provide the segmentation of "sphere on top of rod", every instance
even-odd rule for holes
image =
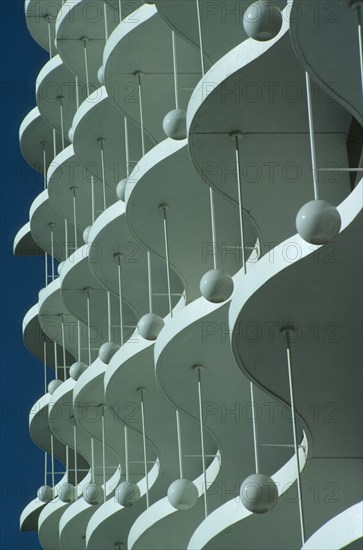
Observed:
[[[160,332],[164,326],[164,322],[161,317],[154,313],[146,313],[139,321],[137,327],[139,332],[141,336],[147,340],[153,341],[156,340]]]
[[[186,118],[186,112],[180,109],[174,109],[166,114],[163,120],[163,129],[166,136],[172,139],[177,140],[182,140],[187,137]]]
[[[46,485],[44,485],[39,488],[37,492],[37,496],[40,501],[44,503],[50,502],[53,498],[53,490],[50,486]]]
[[[91,482],[84,487],[83,490],[82,494],[84,499],[88,504],[92,505],[96,505],[100,504],[103,499],[104,493],[103,488],[98,484],[94,482]]]
[[[272,509],[276,503],[278,498],[278,492],[276,484],[270,477],[263,474],[252,474],[244,480],[241,486],[240,493],[241,503],[251,512],[260,514],[265,513]]]
[[[63,262],[60,262],[57,268],[58,275],[60,276],[61,274],[62,269],[65,263],[65,261],[61,261]]]
[[[79,378],[88,367],[85,363],[78,361],[71,365],[69,373],[71,378],[76,381],[79,379]]]
[[[120,198],[118,199],[124,202],[125,200],[125,194],[127,182],[128,181],[127,178],[123,178],[117,185],[116,190],[117,197]]]
[[[280,32],[282,25],[282,14],[279,8],[273,4],[268,0],[258,0],[250,5],[244,13],[243,22],[244,29],[249,37],[258,41],[268,41],[275,37]]]
[[[234,285],[232,277],[227,273],[219,269],[212,269],[203,275],[200,282],[200,292],[204,298],[213,303],[221,303],[229,299],[233,291]]]
[[[99,350],[99,357],[103,363],[108,364],[111,360],[114,355],[119,351],[120,347],[117,343],[109,341],[101,345],[100,349]]]
[[[105,85],[105,80],[104,69],[103,65],[101,65],[98,70],[97,75],[98,80],[102,87],[103,86]]]
[[[116,487],[115,492],[115,498],[117,502],[121,505],[125,507],[129,507],[135,505],[140,499],[140,491],[139,487],[136,483],[129,481],[123,481]]]
[[[52,395],[56,390],[58,388],[62,385],[63,381],[59,379],[55,379],[51,381],[50,381],[48,385],[48,392]]]
[[[311,200],[301,207],[296,216],[296,228],[299,234],[306,242],[317,245],[323,245],[333,240],[339,233],[341,226],[341,218],[339,212],[335,206],[324,200]]]
[[[193,482],[187,479],[178,479],[171,483],[168,489],[167,496],[170,503],[173,507],[179,510],[186,510],[194,506],[198,498],[198,492],[197,488]]]
[[[76,497],[75,492],[75,486],[68,482],[66,482],[58,486],[57,491],[58,499],[65,503],[70,503],[74,501]]]
[[[89,243],[89,235],[92,228],[92,225],[88,225],[83,232],[83,239],[86,245],[87,244]]]

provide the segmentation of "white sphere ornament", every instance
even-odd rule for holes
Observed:
[[[70,503],[74,501],[75,499],[75,486],[70,483],[66,482],[59,486],[58,485],[57,494],[60,501],[66,503]]]
[[[94,482],[91,482],[84,487],[83,490],[82,494],[84,499],[88,504],[92,505],[96,505],[100,504],[103,499],[104,491],[103,493],[103,488],[98,484]]]
[[[113,342],[110,341],[103,344],[102,345],[99,349],[99,357],[103,363],[107,364],[111,361],[112,357],[116,354],[120,347],[119,345]]]
[[[62,385],[63,381],[58,379],[55,379],[48,383],[48,391],[51,395]]]
[[[45,288],[43,288],[39,290],[38,294],[38,298],[41,299],[42,299],[43,294],[44,296]]]
[[[88,226],[87,226],[83,232],[83,239],[86,245],[89,241],[89,235],[92,228],[92,225]]]
[[[153,313],[148,313],[143,316],[139,321],[137,327],[140,334],[143,338],[147,340],[152,341],[156,340],[165,323],[161,317]]]
[[[127,178],[123,178],[117,185],[116,190],[117,197],[120,198],[118,199],[124,202],[125,200],[125,194],[127,182]]]
[[[317,199],[309,202],[302,206],[296,216],[296,228],[299,234],[306,242],[317,245],[323,245],[333,240],[339,233],[341,226],[341,218],[339,212],[335,206],[324,200]]]
[[[280,32],[282,25],[282,14],[279,8],[267,0],[258,0],[258,1],[250,5],[244,13],[243,22],[243,26],[248,36],[253,39],[259,41],[268,41],[275,37]]]
[[[198,492],[197,488],[193,482],[187,479],[177,479],[169,486],[167,494],[168,499],[171,505],[175,508],[179,510],[187,510],[194,506],[198,498]]]
[[[37,496],[40,501],[44,503],[50,502],[53,498],[53,490],[50,486],[46,485],[44,485],[39,488],[37,492]]]
[[[78,380],[88,367],[85,363],[78,361],[71,365],[69,373],[71,378],[76,381]]]
[[[234,285],[232,277],[227,273],[218,269],[212,269],[204,274],[200,282],[200,292],[205,299],[213,303],[221,303],[229,299],[233,291]]]
[[[72,127],[71,127],[68,132],[68,137],[70,142],[73,143],[74,131]]]
[[[163,129],[166,136],[172,139],[177,140],[182,140],[187,137],[186,118],[186,112],[180,109],[175,109],[166,114],[163,120]]]
[[[124,481],[117,486],[115,490],[115,498],[117,502],[121,505],[125,507],[129,507],[135,505],[139,501],[141,496],[139,487],[136,483],[128,481]]]
[[[65,263],[63,260],[62,262],[60,262],[57,268],[58,275],[60,276],[61,274],[62,269]]]
[[[278,492],[276,484],[270,477],[263,474],[253,474],[246,478],[241,485],[240,494],[241,502],[250,512],[261,514],[270,511],[276,503],[278,498]]]
[[[97,77],[99,82],[102,87],[103,85],[104,87],[105,83],[104,67],[100,66],[99,70],[98,68]]]

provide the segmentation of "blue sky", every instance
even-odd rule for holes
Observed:
[[[42,188],[42,177],[29,167],[20,153],[18,138],[19,127],[24,117],[35,105],[35,82],[37,75],[47,59],[47,54],[33,41],[26,27],[24,12],[24,0],[0,0],[1,48],[1,207],[0,229],[1,233],[1,344],[0,348],[1,372],[1,512],[0,550],[27,550],[40,548],[36,533],[19,533],[19,517],[23,508],[34,496],[43,479],[43,453],[31,441],[28,430],[28,417],[30,409],[43,392],[43,366],[23,347],[21,329],[23,317],[30,307],[37,302],[39,289],[43,286],[43,264],[40,258],[21,258],[12,256],[12,243],[18,229],[29,220],[29,207]]]

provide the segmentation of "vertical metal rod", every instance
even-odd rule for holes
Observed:
[[[215,215],[214,198],[214,194],[212,189],[210,186],[209,190],[210,200],[211,226],[212,232],[213,258],[213,266],[215,270],[217,267],[216,257],[217,253],[216,226],[215,228]]]
[[[104,502],[106,502],[106,465],[105,444],[105,421],[104,410],[104,406],[102,406],[101,428],[102,430],[102,457],[103,475],[103,479],[104,493],[103,491],[104,498]]]
[[[48,461],[48,453],[46,452],[44,452],[44,485],[47,485],[48,481]]]
[[[176,410],[176,422],[177,430],[178,450],[179,464],[180,478],[183,479],[183,476],[182,449],[181,433],[179,412],[180,411]]]
[[[69,448],[67,444],[66,446],[66,481],[68,484],[69,480]]]
[[[148,286],[149,306],[149,312],[152,313],[153,311],[153,306],[152,287],[152,283],[151,264],[151,258],[150,253],[151,252],[147,251],[147,257],[148,277]]]
[[[119,308],[120,330],[120,338],[121,346],[123,346],[124,342],[123,322],[123,318],[122,297],[122,289],[121,268],[121,258],[122,257],[118,256],[118,282],[119,304]]]
[[[255,468],[256,474],[260,473],[259,472],[259,461],[258,442],[258,438],[256,420],[255,400],[254,397],[254,387],[252,382],[250,382],[250,387],[251,403],[252,413],[253,435],[254,448]]]
[[[204,502],[204,506],[205,516],[206,518],[208,514],[207,499],[207,482],[206,469],[205,452],[204,437],[203,422],[202,399],[201,375],[201,369],[197,367],[198,381],[198,395],[199,409],[200,431],[201,443],[202,461],[204,482],[205,488],[203,496]]]
[[[298,497],[299,511],[302,545],[306,544],[305,543],[305,530],[304,519],[301,484],[300,470],[299,449],[297,439],[296,421],[295,410],[295,405],[293,387],[293,381],[291,361],[291,347],[289,331],[287,330],[285,331],[286,343],[287,365],[288,369],[289,387],[291,407],[294,447],[296,461]]]
[[[53,151],[54,159],[57,155],[57,144],[56,131],[54,127],[52,131],[53,141]]]
[[[51,449],[51,470],[52,484],[53,494],[53,498],[55,498],[55,479],[54,456],[54,442],[53,435],[52,433],[50,437]]]
[[[43,339],[43,354],[44,372],[44,394],[48,393],[47,392],[47,350],[45,336],[44,334]]]
[[[87,38],[83,38],[84,54],[85,69],[86,77],[86,82],[87,98],[90,94],[89,77],[88,61],[87,42]]]
[[[95,221],[95,197],[94,180],[94,176],[91,176],[91,207],[92,213],[91,211],[92,221],[92,225]]]
[[[78,481],[78,472],[77,453],[77,439],[76,422],[74,421],[73,431],[74,447],[74,472],[75,480],[74,478],[75,486],[77,489]]]
[[[68,379],[67,378],[66,361],[66,355],[65,340],[64,321],[64,320],[62,315],[61,328],[62,340],[63,360],[63,364],[64,380]]]
[[[126,481],[130,480],[129,479],[129,464],[128,445],[128,435],[127,428],[128,427],[124,426],[124,437],[125,457],[125,469]]]
[[[119,10],[119,21],[121,24],[122,20],[122,5],[121,0],[118,0]]]
[[[236,172],[238,192],[239,211],[240,231],[241,243],[242,259],[244,274],[246,274],[247,270],[247,266],[245,250],[245,236],[244,229],[243,208],[243,204],[242,183],[240,162],[239,149],[239,137],[235,135],[235,148],[236,168]]]
[[[362,20],[362,9],[360,5],[357,6],[358,22],[358,44],[359,52],[360,66],[361,84],[362,104],[362,108],[363,106],[363,41]]]
[[[48,285],[48,255],[46,251],[44,256],[45,262],[45,287],[49,286]]]
[[[172,43],[173,61],[174,83],[175,104],[175,108],[179,110],[179,102],[178,83],[177,63],[176,50],[176,46],[175,33],[176,32],[172,31]]]
[[[109,291],[107,291],[107,309],[108,329],[108,341],[110,342],[112,341],[112,337],[111,314],[111,296]]]
[[[76,189],[77,188],[73,187],[73,206],[74,230],[74,234],[75,252],[78,248],[77,227],[77,218],[76,199]]]
[[[105,33],[105,37],[106,43],[109,37],[108,23],[107,10],[106,2],[103,3],[104,11],[104,19]]]
[[[66,217],[64,221],[65,237],[65,259],[67,260],[69,255],[68,238],[68,220]]]
[[[88,288],[87,290],[87,311],[88,339],[88,358],[89,364],[90,366],[92,362],[91,351],[91,330],[90,311],[90,292]]]
[[[200,7],[199,0],[196,0],[197,16],[198,25],[199,43],[200,49],[201,65],[202,75],[204,78],[205,72],[204,59],[203,40],[202,29],[201,20]]]
[[[80,363],[81,359],[81,327],[79,319],[77,322],[77,339],[78,351],[77,349],[78,360]]]
[[[52,281],[54,281],[55,277],[55,270],[54,251],[54,236],[53,229],[54,225],[52,223],[51,225],[51,229],[50,233],[51,237],[51,265]]]
[[[138,76],[138,83],[139,103],[140,123],[141,131],[141,135],[142,153],[143,157],[145,154],[145,144],[144,133],[143,112],[142,94],[141,81],[141,77],[140,73],[136,76]]]
[[[79,85],[79,80],[78,76],[75,76],[75,80],[76,98],[76,108],[78,111],[80,104]]]
[[[54,355],[55,369],[55,376],[57,380],[58,378],[58,363],[57,350],[57,346],[56,342],[53,342]]]
[[[51,31],[50,16],[47,17],[48,29],[48,42],[50,59],[52,59],[53,55],[53,46],[52,42]]]
[[[315,141],[314,130],[314,124],[312,103],[311,88],[311,83],[309,73],[305,72],[307,98],[308,116],[309,127],[310,145],[312,165],[312,170],[314,190],[314,197],[316,201],[319,197],[318,186],[318,173],[316,159]]]
[[[126,171],[127,177],[129,176],[130,172],[130,168],[129,164],[130,164],[129,152],[129,148],[128,129],[128,121],[127,117],[124,117],[124,125],[125,145],[125,153],[126,167]]]
[[[47,187],[47,172],[46,153],[46,142],[42,142],[43,150],[43,181],[44,191]]]
[[[94,443],[94,439],[95,438],[91,437],[91,479],[93,484],[95,481],[95,462]]]
[[[145,424],[144,401],[143,391],[141,388],[140,393],[141,414],[142,424],[143,445],[144,461],[145,480],[146,484],[146,507],[149,508],[149,486],[148,475],[147,462],[146,439]]]
[[[171,292],[170,271],[169,254],[168,233],[167,224],[166,207],[164,206],[162,207],[163,211],[163,225],[164,231],[165,253],[166,259],[167,279],[168,293],[169,309],[170,317],[174,316],[173,315],[172,308]]]
[[[64,126],[64,121],[63,102],[63,98],[61,97],[59,98],[60,102],[60,113],[61,131],[61,136],[62,150],[64,150],[65,146]]]
[[[100,141],[99,139],[101,154],[101,168],[102,172],[103,192],[103,207],[105,211],[106,209],[106,185],[105,168],[104,149],[104,141],[102,138]]]

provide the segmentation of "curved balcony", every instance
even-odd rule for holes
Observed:
[[[78,109],[73,122],[73,145],[75,154],[91,175],[101,180],[115,192],[117,183],[127,175],[126,148],[126,140],[124,132],[124,118],[109,98],[105,88],[101,87],[92,94]],[[130,165],[134,166],[142,154],[140,129],[130,121],[128,125],[127,141]],[[145,142],[147,150],[152,147],[154,142],[145,134]],[[101,151],[102,145],[104,152],[104,178],[103,173]],[[110,206],[107,202],[103,207]]]
[[[235,178],[235,146],[231,139],[231,132],[239,131],[243,135],[240,142],[241,170],[244,186],[244,207],[252,216],[260,230],[263,253],[295,233],[295,216],[300,207],[312,197],[312,182],[305,86],[305,73],[297,61],[290,41],[288,12],[286,7],[281,32],[272,40],[263,43],[248,39],[220,59],[199,83],[193,93],[188,107],[187,120],[189,131],[189,150],[194,166],[209,185],[237,202],[238,190]],[[313,105],[318,167],[349,167],[346,143],[351,121],[350,117],[340,105],[328,100],[321,90],[315,96]],[[340,203],[350,192],[349,172],[342,172],[338,174],[322,174],[320,178],[320,195],[335,205]],[[285,205],[286,215],[276,216],[281,204]]]
[[[54,44],[55,32],[55,22],[59,11],[63,3],[63,0],[53,0],[49,2],[39,2],[39,0],[25,0],[25,15],[27,27],[34,40],[43,48],[52,54],[56,53]]]
[[[68,134],[71,127],[73,118],[80,102],[86,99],[86,90],[84,85],[82,86],[76,81],[75,76],[63,63],[62,59],[57,55],[50,60],[42,69],[39,74],[36,81],[36,98],[39,111],[43,118],[54,128],[68,139]]]
[[[165,259],[165,245],[163,241],[163,212],[159,205],[167,205],[168,236],[170,251],[170,263],[181,279],[186,292],[187,302],[200,296],[199,282],[202,275],[212,267],[213,259],[213,239],[210,215],[210,198],[208,188],[194,169],[190,161],[185,141],[178,142],[168,139],[159,144],[141,160],[128,179],[126,190],[126,219],[131,230],[142,244],[160,257]],[[219,194],[215,194],[215,213],[217,229],[217,262],[220,267],[232,274],[241,267],[241,255],[237,244],[240,240],[238,212],[236,206]],[[253,224],[246,215],[246,242],[253,247],[257,239]],[[188,223],[185,223],[185,212],[188,212]],[[221,219],[228,219],[228,224],[222,224]]]
[[[82,231],[92,224],[92,220],[102,212],[103,198],[103,188],[102,181],[96,178],[92,180],[91,176],[84,165],[79,161],[74,152],[73,146],[71,145],[57,155],[49,167],[47,174],[48,189],[49,199],[53,207],[64,217],[68,220],[72,220],[73,232],[71,227],[68,233],[68,243],[70,249],[78,247],[78,242],[75,244],[74,231],[74,217],[76,214],[77,227]],[[115,201],[115,195],[107,185],[105,189],[106,201],[108,205]],[[82,235],[81,245],[84,240]]]
[[[325,0],[316,4],[310,1],[294,0],[291,10],[291,17],[290,34],[294,50],[300,63],[328,94],[341,104],[362,124],[363,111],[361,98],[360,61],[359,50],[361,46],[359,40],[359,15],[358,2],[349,2],[333,5]],[[334,47],[338,42],[339,48]]]
[[[44,189],[30,206],[29,222],[15,235],[14,254],[45,255],[45,287],[23,321],[23,343],[40,360],[46,393],[49,366],[62,383],[37,401],[29,416],[29,430],[34,443],[67,467],[52,475],[53,499],[45,504],[33,499],[21,514],[21,530],[38,529],[40,545],[50,550],[193,549],[330,548],[357,548],[361,542],[362,433],[360,304],[361,272],[361,118],[358,16],[363,12],[359,2],[334,7],[327,1],[294,0],[257,3],[261,10],[282,10],[282,29],[270,40],[258,41],[246,35],[244,15],[252,0],[213,2],[205,0],[134,0],[59,0],[48,2],[25,0],[25,16],[31,36],[51,54],[36,81],[36,107],[24,118],[19,131],[20,149],[26,161],[43,176]],[[338,206],[342,224],[338,237],[324,246],[311,245],[294,234],[298,209],[312,198],[314,193]],[[268,514],[251,513],[240,501],[241,482],[256,471],[273,477],[279,496]],[[220,304],[205,300],[201,278],[212,268],[225,271],[233,293]],[[181,476],[194,481],[198,497],[190,510],[176,510],[167,497],[170,484]],[[177,105],[187,112],[187,138],[179,140],[164,139],[163,117]],[[140,489],[140,500],[132,506],[121,506],[115,498],[115,487],[128,476]],[[154,341],[142,338],[137,323],[147,311],[163,317],[164,326]],[[92,506],[83,497],[83,489],[92,479],[104,489],[102,501]],[[60,502],[56,490],[67,481],[76,486],[73,502]],[[293,382],[289,383],[285,340],[280,330],[289,325]],[[119,347],[107,360],[100,347],[110,340]],[[306,101],[307,70],[313,80],[311,105]],[[75,360],[86,363],[80,376],[68,370]],[[298,423],[291,425],[292,386]]]
[[[56,47],[63,62],[73,73],[81,78],[84,82],[88,81],[98,88],[97,72],[102,63],[102,55],[106,40],[106,27],[110,33],[119,22],[119,12],[114,9],[116,2],[92,2],[81,0],[69,0],[64,2],[58,14],[55,25]],[[85,61],[85,47],[87,54],[87,65]]]
[[[236,46],[248,38],[243,26],[244,13],[251,4],[250,0],[244,0],[237,2],[233,0],[227,0],[221,3],[202,0],[199,2],[203,45],[204,63],[208,68],[215,63],[224,55]],[[170,2],[166,0],[155,0],[155,5],[160,15],[172,29],[199,50],[200,46],[197,9],[195,0],[174,0]],[[286,5],[286,1],[280,0],[273,4],[282,8]]]
[[[18,231],[14,239],[13,246],[13,254],[16,256],[26,256],[30,255],[35,256],[40,256],[44,254],[44,251],[35,243],[31,233],[30,226],[30,222],[28,222]]]
[[[119,296],[119,284],[118,267],[120,258],[120,270],[122,289],[122,296],[131,303],[137,315],[137,320],[149,310],[149,294],[146,286],[140,286],[140,279],[147,281],[148,261],[146,252],[132,234],[126,220],[126,213],[124,204],[119,202],[106,210],[95,222],[90,233],[90,240],[91,244],[89,257],[90,259],[89,266],[92,273],[103,286]],[[163,318],[168,312],[167,276],[165,261],[152,256],[150,260],[152,283],[152,296],[153,308]],[[183,292],[182,284],[176,274],[171,269],[170,277],[172,297],[172,307],[175,307]],[[92,261],[92,258],[97,258],[97,261]]]
[[[139,125],[141,122],[139,96],[139,74],[141,83],[142,99],[143,123],[145,129],[152,135],[154,140],[159,141],[165,138],[162,126],[164,116],[175,107],[172,44],[171,30],[160,17],[155,7],[146,4],[126,18],[121,23],[112,34],[107,42],[104,50],[103,61],[105,85],[109,96],[124,115]],[[184,40],[176,39],[176,49],[178,72],[178,93],[180,104],[180,108],[185,110],[191,93],[200,77],[200,63],[198,53]]]
[[[260,386],[288,404],[289,396],[286,360],[286,344],[279,330],[288,324],[295,326],[291,339],[292,363],[294,374],[295,399],[309,439],[309,469],[302,475],[303,497],[308,504],[305,510],[305,520],[311,534],[331,518],[361,498],[357,485],[361,480],[362,450],[360,436],[362,425],[361,402],[359,397],[362,377],[359,367],[362,351],[360,337],[357,332],[360,297],[357,284],[361,274],[361,262],[356,253],[361,236],[362,210],[361,192],[363,180],[338,208],[342,219],[341,232],[331,244],[323,247],[311,246],[297,235],[275,248],[273,262],[266,256],[256,266],[253,273],[241,277],[231,304],[229,323],[232,330],[232,349],[240,368],[257,382]],[[332,488],[339,492],[339,498],[333,498],[328,508],[322,499],[313,500],[309,488],[316,478],[323,484],[333,479]],[[242,341],[240,335],[246,322],[260,328],[258,342]],[[274,337],[261,323],[261,319],[270,319]],[[294,259],[283,253],[292,245],[298,253]],[[313,412],[312,403],[318,404],[318,412]]]
[[[25,160],[29,163],[31,167],[43,174],[45,179],[46,170],[54,157],[54,150],[61,150],[61,138],[60,134],[56,132],[55,137],[55,143],[53,143],[53,132],[52,128],[44,119],[40,114],[38,107],[35,107],[24,119],[19,129],[19,141],[22,154]]]

